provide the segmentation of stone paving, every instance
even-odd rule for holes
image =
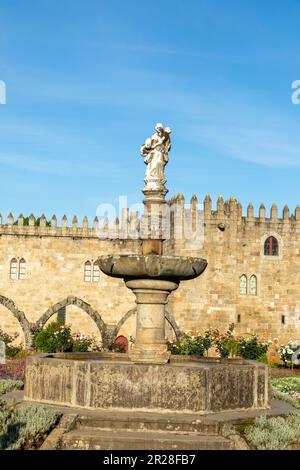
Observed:
[[[270,416],[285,416],[295,409],[287,403],[279,400],[271,400],[271,407],[267,410],[240,411],[216,413],[210,415],[166,413],[161,413],[133,411],[129,412],[119,411],[95,411],[84,409],[41,404],[34,401],[34,405],[51,407],[64,414],[59,424],[50,434],[42,446],[40,450],[53,450],[58,449],[71,450],[136,450],[140,449],[151,450],[249,450],[249,446],[237,432],[235,425],[251,420],[264,413]],[[32,403],[23,400],[23,391],[14,391],[6,394],[4,398],[7,402],[20,404]]]

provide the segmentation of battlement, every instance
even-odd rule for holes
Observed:
[[[205,198],[203,204],[199,204],[197,198],[194,194],[187,205],[183,194],[179,193],[168,201],[164,208],[162,216],[164,226],[162,236],[166,239],[175,238],[180,239],[191,238],[195,239],[202,230],[203,225],[216,225],[220,226],[233,225],[241,226],[245,229],[255,226],[260,227],[276,226],[287,231],[300,227],[300,209],[299,205],[292,214],[286,205],[280,218],[277,206],[273,203],[268,218],[265,206],[262,203],[256,216],[251,202],[247,208],[247,214],[243,215],[242,205],[233,197],[225,201],[222,196],[218,197],[215,210],[212,206],[212,200],[208,194]],[[48,221],[43,213],[37,220],[32,213],[27,219],[21,214],[15,219],[11,212],[5,222],[0,213],[0,235],[25,236],[36,236],[113,239],[136,239],[155,238],[157,234],[149,231],[151,214],[143,214],[139,216],[138,212],[126,208],[122,210],[121,218],[116,217],[113,222],[106,218],[100,221],[96,216],[91,223],[85,215],[80,223],[75,215],[69,222],[65,214],[59,223],[55,215]]]
[[[269,218],[265,207],[262,203],[255,217],[254,206],[250,203],[247,207],[247,212],[245,216],[243,214],[243,209],[241,204],[233,197],[226,201],[220,195],[217,201],[215,211],[212,207],[212,201],[209,195],[204,198],[204,206],[205,222],[217,223],[221,221],[231,221],[231,223],[241,224],[245,226],[245,227],[254,225],[259,226],[276,225],[292,229],[299,226],[300,228],[300,208],[298,205],[292,214],[287,204],[282,211],[282,216],[280,217],[278,212],[278,208],[275,203],[270,207]]]
[[[76,215],[69,222],[65,214],[59,223],[55,214],[48,222],[44,214],[37,218],[32,213],[27,219],[21,214],[15,219],[11,212],[5,221],[0,213],[0,236],[4,235],[21,236],[39,236],[85,238],[116,239],[137,239],[158,238],[162,237],[170,238],[171,233],[176,236],[183,235],[183,231],[179,229],[186,221],[192,227],[196,226],[197,213],[197,199],[194,195],[191,201],[191,209],[186,209],[183,196],[179,194],[163,207],[163,212],[159,218],[164,221],[156,222],[157,214],[143,213],[140,217],[137,211],[131,211],[127,208],[123,208],[120,218],[116,217],[114,221],[110,221],[107,217],[100,221],[96,215],[91,224],[86,216],[85,216],[80,224]]]
[[[22,214],[15,220],[11,212],[7,218],[7,222],[3,223],[2,215],[0,213],[0,235],[46,236],[59,237],[84,238],[98,238],[105,239],[128,238],[130,233],[132,238],[138,238],[138,223],[137,212],[132,212],[129,216],[129,211],[125,209],[122,214],[122,219],[116,218],[112,225],[106,217],[100,225],[98,217],[94,218],[91,224],[86,216],[82,220],[81,224],[79,224],[77,216],[72,217],[71,224],[65,214],[59,223],[55,214],[48,222],[44,214],[37,219],[31,214],[26,220]]]

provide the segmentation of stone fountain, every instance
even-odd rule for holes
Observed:
[[[170,356],[165,337],[165,308],[170,294],[177,289],[181,281],[189,281],[201,275],[207,266],[207,261],[197,257],[166,256],[163,252],[163,216],[166,203],[165,197],[168,191],[165,186],[166,181],[164,169],[168,161],[171,146],[169,129],[158,123],[154,133],[140,149],[146,166],[144,194],[146,233],[141,254],[118,255],[114,254],[99,257],[98,262],[100,268],[106,275],[124,279],[126,285],[135,295],[137,307],[135,343],[129,354],[59,354],[34,356],[27,359],[25,394],[27,400],[99,410],[130,410],[208,414],[228,410],[266,409],[268,405],[268,366],[254,361],[245,361],[220,363],[219,359],[213,360]]]
[[[191,258],[163,255],[162,224],[164,209],[166,202],[165,197],[168,191],[165,186],[166,180],[164,170],[169,158],[168,153],[171,147],[170,136],[171,130],[158,123],[155,128],[155,134],[145,142],[141,149],[141,153],[147,166],[145,177],[145,186],[143,190],[145,197],[144,202],[148,236],[152,238],[143,240],[143,255],[113,255],[103,256],[98,259],[99,268],[107,275],[113,277],[123,278],[127,287],[135,294],[137,306],[136,333],[134,346],[129,353],[130,360],[134,363],[157,364],[164,364],[168,362],[170,357],[165,338],[165,308],[170,293],[178,288],[180,281],[193,279],[201,275],[207,265],[207,261],[199,258]]]

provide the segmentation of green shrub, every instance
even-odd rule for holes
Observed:
[[[72,351],[73,341],[70,326],[65,325],[58,321],[51,323],[45,328],[37,333],[34,339],[34,346],[38,352],[50,353],[63,352],[68,352]]]
[[[218,329],[212,330],[210,332],[212,339],[214,345],[222,358],[226,358],[230,356],[234,356],[239,355],[239,345],[238,341],[234,338],[234,324],[231,324],[225,334],[221,334]]]
[[[24,349],[20,349],[15,355],[13,358],[15,360],[20,360],[24,359],[33,353],[29,351]]]
[[[300,362],[300,343],[299,339],[294,341],[290,341],[286,346],[282,345],[278,352],[279,355],[285,366],[291,368],[295,366],[299,366]]]
[[[9,405],[1,399],[1,395],[16,389],[21,389],[23,386],[23,382],[19,380],[11,380],[8,379],[0,381],[0,450],[34,449],[38,447],[57,422],[62,414],[44,407],[29,405],[22,405],[17,408],[14,404]]]
[[[292,398],[289,394],[281,392],[274,387],[272,387],[272,397],[275,399],[281,400],[286,402],[288,403],[297,409],[299,409],[300,411],[300,400],[296,400]]]
[[[122,354],[126,353],[126,349],[125,346],[116,344],[114,342],[112,343],[108,346],[109,351],[111,351],[117,353],[124,353]]]
[[[300,412],[296,411],[286,418],[280,417],[272,418],[268,419],[265,415],[255,419],[253,426],[250,427],[245,430],[245,436],[250,443],[259,450],[281,450],[290,449],[293,444],[298,444],[300,441]]]
[[[234,335],[234,324],[231,324],[225,334],[216,329],[207,329],[203,335],[191,336],[186,335],[181,339],[175,343],[169,343],[169,349],[173,355],[192,355],[203,356],[213,345],[221,357],[226,358],[230,356],[238,356],[247,359],[260,360],[261,362],[268,363],[267,357],[266,355],[269,345],[268,343],[259,341],[257,336],[255,334],[249,338],[236,338]]]
[[[0,341],[3,341],[5,344],[5,352],[6,358],[11,359],[15,358],[22,350],[22,346],[17,346],[12,344],[16,339],[18,336],[18,334],[10,335],[6,333],[2,330],[0,328]]]
[[[269,346],[268,343],[258,341],[258,336],[254,335],[249,338],[240,338],[238,342],[239,344],[239,355],[245,359],[252,360],[256,360],[266,354]]]
[[[72,334],[70,325],[65,325],[58,321],[51,323],[45,328],[37,332],[35,336],[34,343],[35,349],[39,352],[49,353],[66,352],[86,352],[92,350],[96,351],[100,349],[100,347],[97,343],[94,337],[86,336],[80,333],[76,333]]]
[[[267,364],[269,363],[268,358],[266,353],[263,354],[258,357],[257,356],[257,361],[261,362],[262,363]],[[272,364],[271,367],[273,367]]]
[[[185,336],[181,339],[175,343],[169,343],[169,349],[173,355],[194,355],[199,357],[203,357],[204,355],[212,345],[212,341],[209,336],[203,335],[205,336]]]
[[[0,396],[11,391],[15,389],[22,389],[24,384],[22,384],[24,383],[20,380],[0,379]]]
[[[2,403],[0,410],[0,450],[25,450],[38,448],[45,438],[48,433],[53,429],[61,416],[61,413],[52,410],[44,407],[32,405],[23,405],[19,407],[14,407],[5,405]]]
[[[285,377],[287,378],[283,378],[273,379],[271,383],[274,388],[284,393],[286,393],[290,395],[294,395],[295,393],[300,392],[300,378],[296,377]]]

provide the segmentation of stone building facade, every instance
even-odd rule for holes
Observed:
[[[291,215],[286,206],[281,218],[274,204],[268,217],[265,207],[261,206],[256,217],[252,204],[248,206],[247,215],[243,216],[241,206],[234,197],[225,202],[220,196],[214,209],[209,195],[200,206],[195,195],[187,206],[183,194],[168,200],[171,224],[169,233],[164,242],[164,254],[172,255],[197,256],[208,259],[208,266],[203,275],[193,281],[183,282],[170,298],[167,319],[167,333],[169,337],[185,332],[199,332],[211,326],[225,331],[230,323],[235,323],[237,334],[257,333],[265,339],[278,338],[279,342],[300,338],[300,207]],[[106,346],[119,335],[134,336],[135,328],[135,308],[134,297],[122,280],[110,278],[99,272],[94,262],[101,254],[118,253],[142,253],[141,226],[137,214],[124,210],[122,219],[110,226],[107,219],[100,228],[96,217],[91,228],[86,217],[80,227],[75,216],[69,225],[65,216],[59,225],[54,215],[49,225],[43,215],[37,227],[34,216],[30,216],[28,226],[21,215],[16,222],[10,213],[6,222],[0,224],[0,328],[9,333],[19,332],[19,339],[29,347],[33,332],[61,314],[74,330],[101,338]]]

